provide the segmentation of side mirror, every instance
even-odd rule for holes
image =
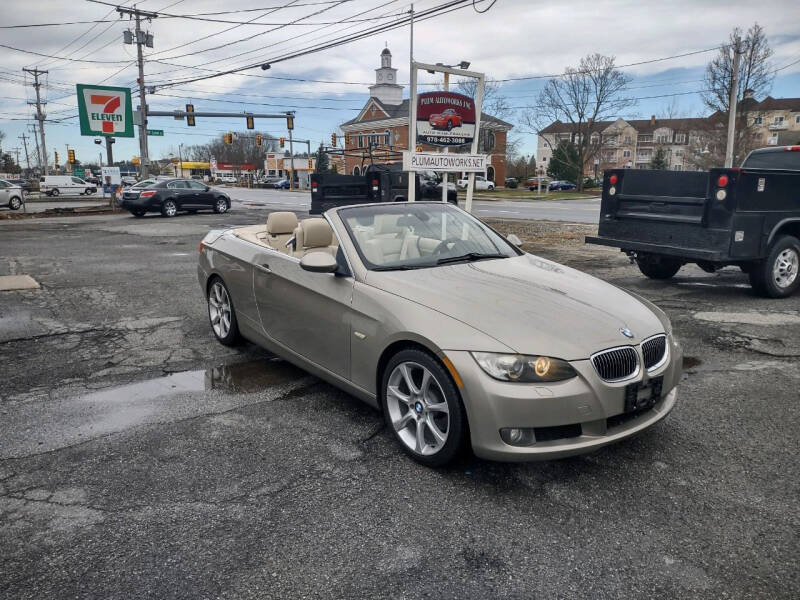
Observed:
[[[300,265],[303,270],[316,273],[334,273],[338,268],[338,264],[335,258],[330,253],[321,251],[315,251],[309,253],[301,258]]]
[[[204,191],[208,192],[209,190],[210,192],[210,188],[209,186],[205,186]]]
[[[506,239],[512,244],[516,246],[520,246],[522,245],[522,241],[521,240],[517,235],[512,233],[508,235]]]

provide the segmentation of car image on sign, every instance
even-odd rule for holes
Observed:
[[[450,108],[445,110],[441,113],[433,114],[429,117],[429,124],[435,129],[444,129],[449,131],[456,127],[460,127],[463,121],[461,117],[454,109]]]

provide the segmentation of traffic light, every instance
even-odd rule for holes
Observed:
[[[350,146],[351,137],[349,134],[345,134],[345,147]]]
[[[293,130],[294,126],[294,117],[292,116],[287,116],[287,130]]]
[[[247,129],[251,129],[250,130],[254,129],[254,119],[252,116],[248,116],[247,115],[246,120]]]
[[[186,118],[187,122],[187,126],[195,126],[195,117],[192,115],[187,114]],[[186,104],[186,113],[195,113],[193,104]]]
[[[313,170],[313,159],[309,157],[308,160],[308,166],[309,170]]]
[[[68,162],[73,165],[76,161],[75,160],[75,151],[72,149],[68,149]]]
[[[261,134],[257,134],[255,137],[255,142],[257,147],[261,147],[263,142],[262,141],[262,136]]]
[[[337,145],[337,135],[335,132],[331,134],[331,145],[334,147],[338,146]]]
[[[233,133],[229,132],[224,134],[224,143],[227,145],[232,145],[233,143]]]
[[[57,166],[59,163],[59,161],[58,152],[54,152],[54,161]]]
[[[285,138],[283,137],[282,136],[279,140],[280,149],[285,147]]]

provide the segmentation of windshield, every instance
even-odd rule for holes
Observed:
[[[790,151],[782,150],[777,150],[761,152],[751,152],[741,167],[761,169],[777,169],[800,170],[800,151]]]
[[[519,252],[508,242],[474,217],[445,203],[421,203],[394,203],[378,206],[355,207],[343,209],[338,212],[364,264],[371,270],[395,270],[432,267],[451,263],[517,256]]]

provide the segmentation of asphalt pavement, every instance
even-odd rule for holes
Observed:
[[[0,597],[17,599],[128,598],[796,598],[800,596],[797,435],[800,337],[800,296],[774,301],[755,297],[738,268],[708,274],[690,265],[668,282],[645,280],[620,252],[573,241],[590,226],[538,223],[527,225],[532,250],[635,291],[667,310],[687,358],[677,407],[667,419],[640,436],[583,457],[533,464],[491,463],[467,455],[449,469],[422,468],[404,456],[373,409],[254,346],[227,348],[213,340],[196,274],[197,243],[210,228],[265,221],[268,207],[235,205],[232,213],[135,218],[127,215],[0,221],[0,275],[29,274],[42,289],[0,293]],[[264,195],[278,202],[294,202],[294,197]]]

